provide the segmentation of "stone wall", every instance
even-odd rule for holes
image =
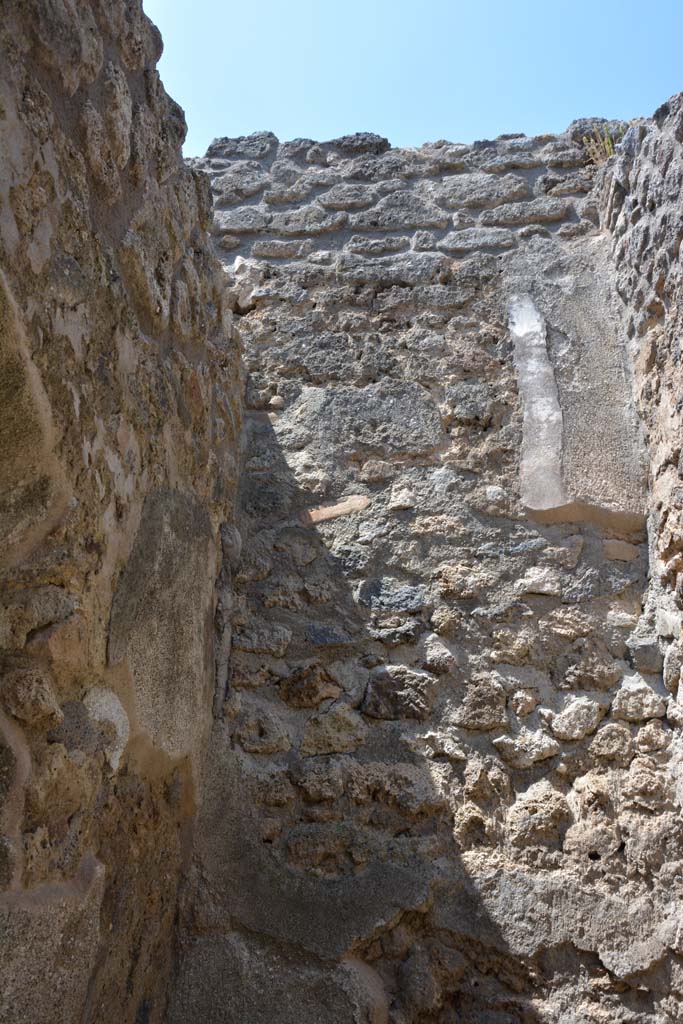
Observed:
[[[240,417],[238,349],[222,274],[206,243],[211,201],[207,182],[182,164],[183,113],[165,94],[155,68],[162,42],[136,0],[29,0],[3,4],[0,22],[0,720],[0,1020],[5,1024],[159,1022],[164,1012],[179,881],[188,853],[200,758],[209,732],[214,688],[214,625],[221,525],[231,523]]]
[[[660,500],[670,532],[675,492],[646,494],[647,452],[633,399],[634,382],[654,394],[652,357],[645,377],[633,349],[633,282],[601,221],[611,180],[646,175],[615,160],[597,174],[581,143],[592,122],[577,122],[562,136],[392,150],[384,139],[362,134],[320,145],[304,139],[282,145],[269,133],[216,141],[197,165],[213,177],[215,242],[234,288],[248,374],[241,512],[242,554],[235,571],[233,652],[222,722],[217,720],[205,769],[204,802],[188,890],[171,1022],[356,1022],[501,1024],[680,1021],[683,828],[677,791],[678,646],[668,646],[681,614],[667,613],[648,580],[647,516]],[[680,444],[666,407],[648,397],[650,445],[658,429],[672,481]],[[627,243],[644,278],[661,258],[652,234],[644,267],[639,236]],[[651,203],[680,202],[678,170]],[[656,121],[635,131],[665,153]],[[672,406],[679,372],[672,358],[668,374]],[[628,181],[611,201],[614,221]]]
[[[631,360],[635,366],[637,405],[649,448],[650,542],[651,573],[645,608],[649,632],[664,651],[664,679],[673,697],[677,696],[681,610],[683,603],[681,492],[681,345],[683,265],[680,257],[683,226],[681,215],[681,191],[683,184],[683,98],[679,95],[663,105],[649,122],[639,122],[629,129],[616,158],[607,165],[601,178],[603,221],[610,234],[617,289],[624,305]]]
[[[184,120],[154,71],[162,44],[137,0],[29,0],[3,9],[0,48],[0,1024],[626,1024],[683,1022],[683,825],[681,821],[681,444],[680,375],[683,99],[629,127],[615,157],[596,169],[582,142],[598,121],[575,122],[563,135],[395,150],[374,134],[281,144],[269,133],[216,141],[202,160],[181,162]]]

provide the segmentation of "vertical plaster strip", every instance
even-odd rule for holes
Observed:
[[[514,296],[510,303],[510,329],[514,345],[514,362],[523,409],[523,432],[520,465],[520,485],[522,502],[530,509],[549,509],[564,505],[567,500],[562,478],[562,440],[563,422],[554,372],[547,353],[545,322],[529,295]]]

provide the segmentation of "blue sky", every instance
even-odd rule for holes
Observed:
[[[625,118],[649,114],[672,93],[683,90],[683,0],[346,0],[144,0],[145,9],[162,31],[166,48],[159,67],[167,89],[185,110],[189,127],[185,155],[201,155],[214,137],[271,129],[283,140],[306,136],[320,141],[356,131],[374,131],[389,138],[393,145],[412,146],[439,139],[467,142],[508,132],[540,133],[561,131],[575,117],[594,115]]]

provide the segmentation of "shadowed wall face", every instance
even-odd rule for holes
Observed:
[[[137,2],[36,2],[3,5],[0,42],[0,1020],[13,1024],[161,1021],[165,1006],[178,885],[188,853],[188,828],[196,806],[198,767],[212,718],[215,582],[219,569],[219,526],[231,517],[240,415],[238,356],[220,270],[206,243],[211,204],[206,182],[183,165],[180,149],[185,130],[182,112],[165,94],[155,69],[162,41]]]

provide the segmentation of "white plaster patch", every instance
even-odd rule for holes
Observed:
[[[88,692],[83,701],[92,719],[96,722],[113,725],[114,737],[105,749],[107,759],[113,771],[117,771],[130,734],[130,729],[128,717],[118,697],[109,689],[97,686]]]
[[[562,476],[562,442],[563,422],[555,376],[547,353],[545,324],[530,295],[514,296],[510,304],[510,329],[514,345],[514,359],[523,407],[523,433],[520,464],[520,484],[522,501],[528,507],[534,509],[548,509],[563,506],[567,501]]]

